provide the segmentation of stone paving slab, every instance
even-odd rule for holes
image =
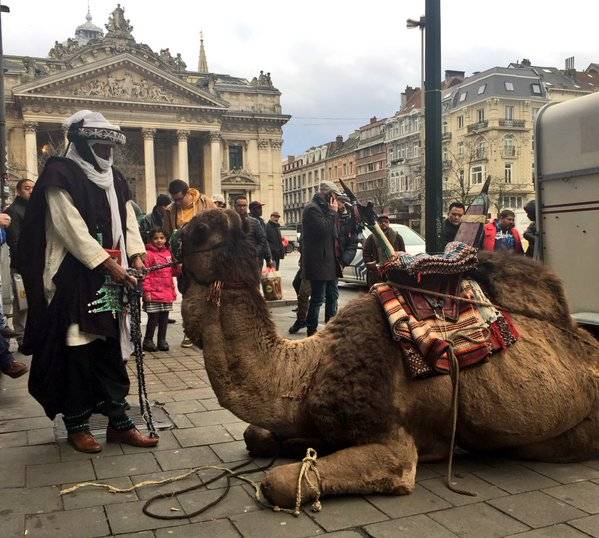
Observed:
[[[431,518],[458,535],[465,538],[496,537],[502,537],[506,535],[528,530],[529,527],[485,503],[479,503],[457,507],[442,511],[429,514]]]
[[[565,524],[558,524],[552,526],[513,535],[511,538],[581,538],[589,536]]]
[[[374,538],[453,538],[458,536],[429,517],[425,515],[415,515],[408,517],[387,521],[366,526],[364,528],[368,535]]]
[[[572,506],[539,491],[535,491],[501,498],[489,501],[492,506],[534,528],[544,527],[584,516],[583,512]]]
[[[371,524],[377,522],[383,521],[389,519],[386,515],[362,497],[351,497],[333,498],[326,502],[326,509],[319,512],[312,512],[309,507],[304,508],[307,514],[323,528],[327,531],[334,531]]]
[[[218,520],[202,522],[168,529],[160,529],[156,531],[156,538],[196,538],[204,536],[218,538],[239,538],[239,534],[231,522],[226,519],[218,519]]]
[[[28,487],[32,487],[61,484],[67,482],[72,482],[93,481],[96,477],[92,463],[88,460],[84,461],[64,462],[50,464],[34,465],[26,467],[26,482]]]
[[[25,526],[25,531],[28,537],[40,538],[79,538],[84,534],[88,538],[94,538],[108,535],[110,531],[104,511],[101,507],[82,509],[28,516]]]
[[[570,521],[568,524],[596,538],[599,538],[599,515],[590,516]]]
[[[163,471],[179,469],[189,469],[196,467],[207,465],[214,465],[220,463],[220,460],[214,452],[207,446],[195,446],[197,447],[182,448],[166,451],[158,451],[154,453],[155,457]]]
[[[268,510],[257,511],[233,516],[230,519],[241,535],[247,538],[263,538],[267,537],[288,538],[298,538],[321,535],[325,532],[313,521],[308,517],[294,517],[288,514],[275,512]]]
[[[161,470],[152,453],[144,453],[142,454],[133,454],[118,456],[111,456],[94,460],[94,467],[98,478],[105,478],[127,476],[150,473]]]
[[[401,518],[422,513],[426,513],[451,507],[450,503],[419,485],[417,485],[415,489],[410,495],[400,496],[390,496],[374,495],[368,497],[368,501],[381,511],[391,518]]]

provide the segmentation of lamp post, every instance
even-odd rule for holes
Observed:
[[[425,104],[424,99],[424,87],[425,65],[425,33],[426,23],[425,16],[421,16],[418,20],[412,19],[406,19],[406,26],[408,29],[419,28],[421,36],[421,58],[420,81],[420,98],[421,116],[424,117],[424,108]],[[420,231],[421,235],[425,235],[424,203],[424,200],[420,199]],[[425,145],[425,140],[423,140],[423,144]]]
[[[440,0],[426,0],[425,5],[426,30],[425,39],[425,185],[425,236],[427,252],[434,253],[440,251],[440,236],[442,224],[442,174],[441,151],[441,40],[440,9]]]
[[[5,5],[0,5],[0,211],[4,209],[6,193],[5,193],[7,174],[6,141],[6,128],[5,105],[4,80],[4,61],[2,39],[2,22],[1,17],[2,13],[6,13],[10,12],[9,7]]]

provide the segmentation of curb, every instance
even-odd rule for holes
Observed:
[[[266,303],[269,308],[273,308],[289,306],[296,306],[297,304],[297,299],[284,299],[280,300],[266,301]]]

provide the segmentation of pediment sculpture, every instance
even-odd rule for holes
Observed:
[[[247,184],[258,185],[258,180],[257,182],[256,176],[249,171],[244,169],[240,169],[236,170],[221,170],[221,183],[229,185],[238,185],[242,184],[247,185]]]
[[[98,77],[84,82],[77,86],[65,88],[59,92],[59,95],[67,95],[89,97],[114,98],[126,99],[136,101],[171,103],[178,103],[182,104],[183,100],[171,92],[154,84],[153,82],[141,77],[135,77],[129,72],[115,74],[114,73],[104,77]]]

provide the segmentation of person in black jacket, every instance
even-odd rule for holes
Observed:
[[[269,220],[266,224],[266,235],[270,250],[273,262],[275,265],[276,270],[279,270],[280,260],[284,258],[285,252],[283,247],[279,221],[281,215],[277,212],[273,212],[271,215]]]
[[[11,218],[10,224],[7,229],[7,241],[10,251],[10,263],[11,277],[13,289],[12,314],[13,326],[19,348],[22,346],[27,316],[27,310],[20,308],[19,304],[18,291],[15,284],[15,275],[20,275],[20,271],[18,267],[18,246],[22,225],[29,200],[34,187],[34,181],[27,179],[22,179],[17,182],[16,189],[16,196],[13,202],[5,211]]]
[[[266,234],[266,224],[262,216],[263,212],[263,206],[265,205],[258,201],[254,200],[255,201],[250,202],[248,207],[250,216],[252,217],[260,223],[262,229]]]
[[[465,213],[465,206],[462,202],[455,202],[450,203],[447,219],[443,222],[441,234],[441,238],[442,240],[441,245],[443,249],[448,243],[453,242],[461,222],[462,218]]]
[[[156,229],[162,229],[164,222],[164,216],[166,212],[166,209],[172,202],[171,198],[165,194],[160,194],[157,198],[156,204],[150,213],[146,214],[141,220],[139,227],[140,227],[140,232],[145,245],[150,242],[150,232]]]
[[[308,337],[313,335],[317,330],[320,307],[325,301],[325,323],[336,314],[338,294],[337,280],[338,276],[337,243],[337,218],[338,204],[335,197],[340,194],[336,185],[328,180],[320,183],[319,191],[314,196],[312,201],[305,206],[302,216],[302,263],[303,277],[311,282],[311,296],[306,320]]]
[[[242,229],[245,231],[246,237],[256,250],[256,255],[260,270],[264,261],[265,261],[268,267],[274,267],[270,250],[266,235],[259,221],[248,215],[248,201],[244,196],[236,199],[234,206],[242,221]]]

